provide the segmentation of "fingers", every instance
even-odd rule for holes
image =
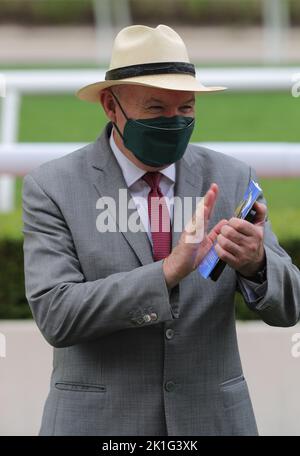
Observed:
[[[201,242],[203,238],[207,228],[208,222],[212,214],[214,208],[218,193],[218,188],[217,184],[212,184],[210,188],[207,192],[205,196],[200,200],[192,217],[186,225],[184,229],[189,236],[185,238],[187,242]]]
[[[218,195],[219,189],[217,184],[213,183],[214,184],[211,184],[210,188],[207,192],[204,198],[204,204],[207,209],[206,218],[206,220],[209,220],[212,214]]]
[[[224,219],[223,219],[215,225],[212,229],[208,235],[208,236],[213,243],[217,238],[217,237],[221,232],[222,228],[226,225],[228,225],[228,220]]]
[[[260,224],[264,222],[265,222],[267,213],[267,208],[265,204],[257,202],[255,202],[253,208],[256,212],[254,224]]]
[[[255,231],[255,225],[263,225],[266,219],[267,209],[266,205],[256,202],[253,207],[256,212],[254,223],[251,223],[245,220],[234,217],[230,219],[228,225],[239,233],[244,236],[252,236]]]
[[[252,236],[254,231],[254,229],[253,224],[245,220],[234,217],[229,220],[229,226],[233,228],[239,233],[242,235],[247,236]]]
[[[226,262],[227,264],[233,268],[236,268],[237,266],[237,258],[231,253],[224,249],[217,243],[215,246],[216,253],[218,254],[219,258]]]
[[[207,208],[204,205],[204,199],[202,198],[197,205],[196,209],[192,217],[185,226],[184,230],[187,235],[185,238],[185,242],[197,242],[199,237],[199,243],[203,238],[205,213],[207,212]]]
[[[218,245],[225,251],[231,254],[235,257],[237,257],[241,256],[242,251],[242,247],[238,244],[232,241],[221,234],[219,234],[217,238],[217,245]]]
[[[247,244],[248,240],[248,237],[243,234],[239,232],[230,225],[226,224],[221,228],[220,235],[218,236],[222,236],[239,245],[246,244]]]

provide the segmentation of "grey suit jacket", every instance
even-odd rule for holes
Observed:
[[[40,435],[171,435],[254,435],[257,430],[246,380],[243,375],[237,343],[234,312],[234,294],[237,288],[237,276],[234,270],[227,266],[218,282],[202,279],[196,269],[169,292],[164,279],[161,261],[153,262],[150,242],[145,232],[99,232],[96,228],[97,209],[96,202],[100,196],[111,196],[118,202],[118,188],[127,188],[121,171],[109,146],[108,135],[111,128],[109,123],[104,132],[94,143],[63,157],[41,165],[23,179],[23,220],[26,296],[37,324],[44,337],[54,348],[53,370],[49,394],[45,405]],[[251,175],[256,178],[255,173],[246,164],[217,152],[200,147],[189,146],[183,158],[177,162],[176,196],[203,196],[213,181],[220,186],[220,194],[209,229],[222,218],[230,218],[243,195]],[[280,247],[268,221],[265,232],[268,288],[265,297],[257,302],[248,304],[270,326],[293,326],[299,318],[300,298],[300,273],[284,250]],[[156,313],[158,318],[147,321],[143,316]],[[178,241],[180,233],[173,232],[173,247]]]

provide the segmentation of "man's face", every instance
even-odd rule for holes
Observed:
[[[177,91],[154,88],[136,85],[122,85],[110,88],[117,96],[128,118],[139,119],[152,118],[162,116],[171,117],[176,115],[180,115],[194,117],[195,97],[193,92],[185,91]],[[117,123],[122,133],[126,120],[118,105],[117,107]]]
[[[195,97],[194,92],[169,90],[128,84],[129,85],[119,85],[106,90],[101,99],[102,104],[109,118],[117,124],[122,134],[126,123],[126,118],[122,111],[110,92],[112,91],[119,101],[128,118],[137,119],[143,119],[163,116],[168,117],[172,117],[176,115],[195,117]],[[117,144],[130,159],[140,167],[147,170],[153,170],[152,167],[146,166],[136,159],[132,153],[125,148],[122,140],[117,133],[114,137]],[[162,169],[166,166],[164,166],[158,169]]]

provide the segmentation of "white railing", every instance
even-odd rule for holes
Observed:
[[[239,142],[229,142],[227,143],[218,142],[214,143],[196,143],[199,145],[224,153],[247,163],[255,169],[260,177],[300,177],[300,143],[263,143],[253,142],[249,143]],[[39,165],[53,159],[61,157],[85,145],[84,143],[18,143],[0,146],[0,169],[5,173],[17,176],[23,176]]]
[[[5,83],[6,94],[4,98],[0,98],[1,103],[0,120],[0,152],[6,155],[0,158],[0,163],[8,161],[5,157],[9,151],[16,156],[23,150],[28,153],[28,145],[17,144],[20,105],[20,99],[23,94],[34,93],[73,93],[82,86],[99,80],[103,80],[105,75],[104,70],[39,70],[5,71],[0,74]],[[295,75],[300,77],[300,67],[276,68],[233,68],[197,69],[197,76],[205,85],[224,85],[231,91],[291,91],[296,81]],[[282,164],[275,169],[280,171],[280,175],[300,175],[300,169],[297,155],[300,147],[296,144],[274,145],[260,144],[258,155],[256,144],[230,144],[217,145],[217,150],[231,152],[238,155],[242,160],[246,159],[247,153],[254,153],[256,158],[251,162],[257,169],[258,173],[262,174],[259,167],[262,162],[270,157],[270,147],[277,149],[277,162]],[[14,179],[11,175],[17,172],[8,171],[0,165],[0,212],[13,210],[14,204]],[[53,147],[53,156],[58,152],[54,149],[57,145],[39,144],[39,152],[43,160],[44,151],[49,151]],[[20,162],[30,162],[24,157],[19,156]],[[74,150],[73,145],[66,145],[68,151]],[[265,162],[263,174],[268,169]],[[296,160],[295,164],[291,165],[291,159]],[[286,159],[286,152],[290,158]],[[270,168],[273,163],[269,163]]]
[[[294,74],[300,74],[300,67],[292,66],[294,67],[266,67],[218,68],[196,68],[197,78],[206,85],[224,85],[230,90],[261,91],[284,90],[290,90],[293,83]],[[15,91],[19,93],[69,93],[73,92],[82,86],[105,78],[105,71],[101,69],[49,70],[14,70],[1,72],[6,81],[6,87],[8,92]]]

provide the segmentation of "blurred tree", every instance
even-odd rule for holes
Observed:
[[[198,25],[225,24],[233,26],[238,25],[254,25],[263,23],[263,0],[145,0],[128,0],[134,23],[142,22],[149,25],[163,22],[170,23],[191,24]],[[93,0],[0,0],[0,23],[13,22],[23,24],[50,24],[54,25],[63,24],[93,24],[95,19]],[[279,0],[288,2],[291,13],[291,25],[300,24],[300,0]],[[119,2],[116,13],[123,9],[124,0],[116,0],[116,6]],[[103,0],[94,0],[101,4]]]

